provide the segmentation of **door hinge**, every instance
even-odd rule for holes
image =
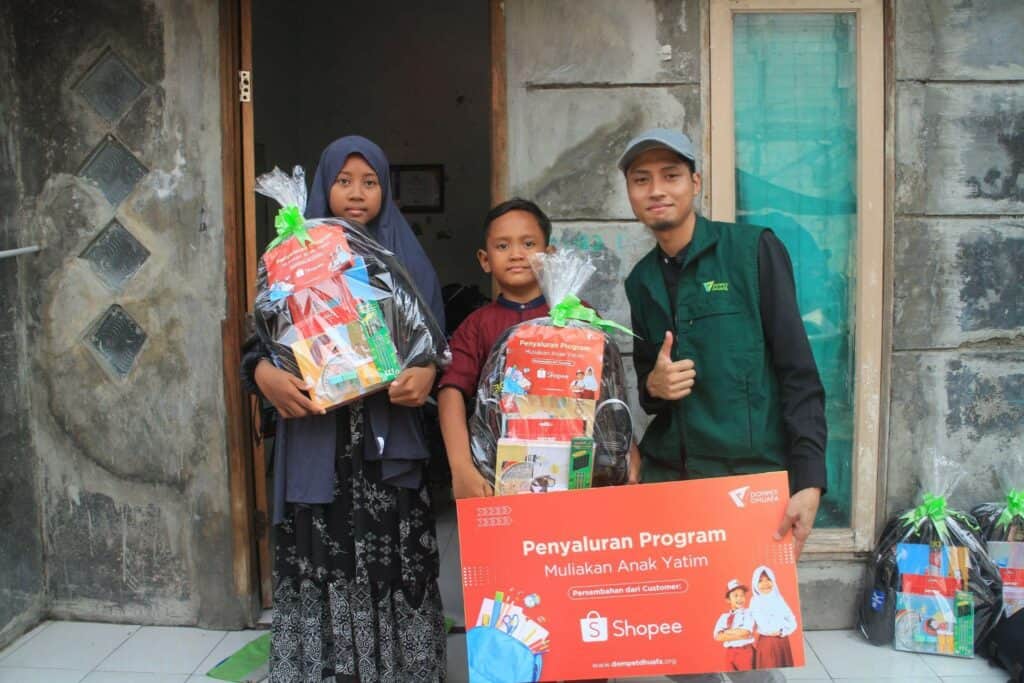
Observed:
[[[239,101],[243,103],[247,102],[251,102],[251,72],[247,70],[242,70],[238,72],[239,74]]]

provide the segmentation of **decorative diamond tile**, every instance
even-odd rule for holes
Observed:
[[[94,272],[111,288],[117,290],[136,273],[151,253],[126,229],[115,218],[98,235],[81,254],[81,258],[88,261]]]
[[[96,183],[111,204],[116,206],[131,193],[138,181],[145,176],[148,171],[128,149],[113,137],[108,135],[104,139],[89,156],[80,172],[81,176]]]
[[[113,122],[120,118],[132,103],[145,89],[145,83],[113,52],[108,49],[97,61],[81,80],[76,88],[79,93],[100,115]]]
[[[87,341],[91,347],[109,366],[120,378],[126,377],[130,372],[147,336],[145,332],[131,316],[120,306],[115,304],[110,307],[89,333]]]

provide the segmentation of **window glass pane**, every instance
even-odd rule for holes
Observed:
[[[819,14],[734,14],[734,56],[737,220],[770,227],[784,241],[793,261],[800,309],[827,395],[829,491],[819,513],[818,526],[850,526],[853,426],[855,256],[857,216],[857,129],[855,16],[849,13]]]

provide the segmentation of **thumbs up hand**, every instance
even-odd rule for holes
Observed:
[[[696,373],[692,360],[685,359],[673,362],[671,358],[671,350],[673,342],[673,332],[666,332],[664,340],[656,360],[654,368],[648,375],[646,382],[646,388],[652,397],[670,400],[678,400],[690,394],[695,381]]]

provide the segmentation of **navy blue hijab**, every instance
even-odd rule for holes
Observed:
[[[382,202],[380,214],[366,224],[370,234],[384,247],[395,254],[399,262],[406,268],[419,291],[440,325],[444,330],[444,314],[442,293],[436,273],[417,238],[393,200],[390,178],[390,166],[381,148],[371,141],[361,136],[346,136],[332,142],[323,152],[311,185],[305,212],[306,218],[322,218],[333,217],[329,205],[330,190],[349,156],[356,154],[364,158],[377,174],[382,189]]]
[[[330,190],[346,160],[353,154],[360,155],[376,172],[382,189],[382,202],[380,214],[366,224],[369,234],[395,255],[407,271],[423,299],[444,330],[443,300],[437,275],[422,247],[392,198],[389,162],[380,147],[362,136],[346,136],[333,142],[324,150],[313,178],[305,211],[306,219],[333,217],[329,205]],[[274,523],[283,521],[284,503],[325,504],[332,502],[334,489],[334,462],[337,445],[336,418],[330,415],[280,420],[275,445],[275,490]],[[390,404],[387,392],[379,392],[365,398],[362,441],[364,459],[369,462],[379,462],[382,482],[415,490],[422,485],[424,466],[430,455],[423,433],[419,410]]]

